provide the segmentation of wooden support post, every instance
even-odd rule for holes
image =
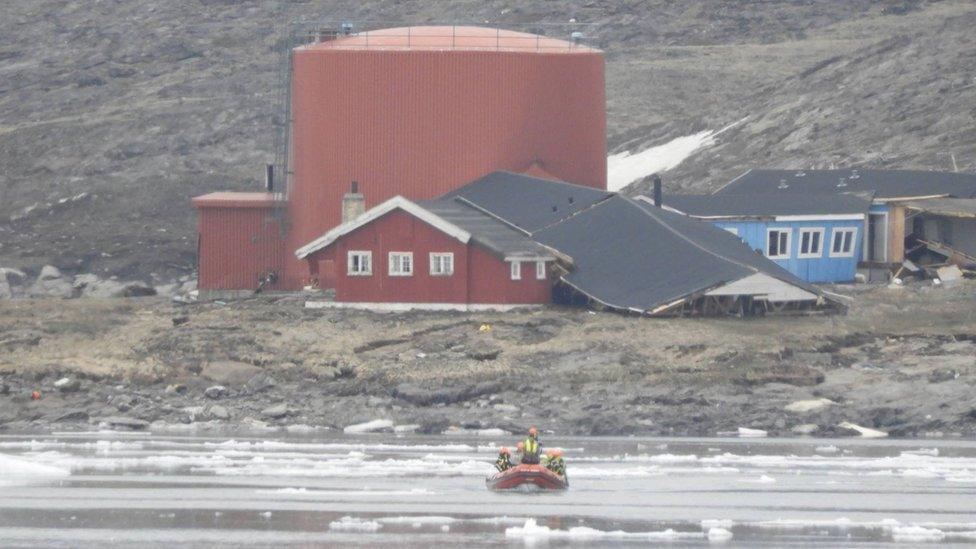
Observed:
[[[905,258],[905,246],[906,207],[898,205],[891,205],[888,215],[888,232],[887,237],[888,251],[887,255],[889,263],[895,263],[899,264],[903,262]]]

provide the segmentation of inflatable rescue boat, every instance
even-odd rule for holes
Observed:
[[[517,489],[523,486],[547,490],[566,490],[569,485],[565,476],[561,476],[538,464],[520,464],[498,473],[486,479],[487,487],[492,491]]]

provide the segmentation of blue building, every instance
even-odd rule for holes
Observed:
[[[870,279],[880,273],[882,280],[907,257],[905,253],[925,247],[955,262],[974,258],[976,251],[976,224],[967,221],[968,211],[976,209],[968,203],[976,198],[976,174],[911,170],[844,169],[824,170],[797,170],[758,169],[747,171],[711,195],[675,195],[664,197],[664,207],[713,223],[737,234],[752,247],[808,282],[851,282],[860,268]]]
[[[805,281],[823,283],[854,281],[862,251],[866,221],[871,204],[871,196],[848,194],[794,195],[761,195],[670,195],[664,198],[663,208],[707,221],[736,235],[753,249]],[[637,199],[651,202],[645,196]]]

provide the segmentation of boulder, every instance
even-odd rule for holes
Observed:
[[[200,374],[205,379],[221,384],[240,387],[246,384],[249,380],[263,371],[261,368],[247,363],[236,361],[217,361],[206,364]]]
[[[494,345],[484,342],[472,344],[465,352],[466,357],[474,360],[483,361],[495,360],[502,352],[500,348]]]
[[[283,418],[288,416],[291,412],[286,404],[282,403],[280,404],[274,405],[264,409],[262,412],[262,416],[272,419],[278,419]]]
[[[277,385],[277,382],[274,377],[262,372],[250,378],[245,385],[245,387],[249,393],[256,394],[271,388]]]
[[[204,392],[204,397],[211,399],[219,399],[227,394],[227,388],[221,385],[216,385],[207,388]]]
[[[63,393],[70,393],[75,392],[81,389],[81,384],[79,380],[74,378],[65,377],[58,380],[54,383],[54,387],[59,391]]]
[[[135,430],[143,430],[149,427],[149,422],[139,419],[121,416],[111,416],[113,417],[102,418],[100,422],[112,428]]]
[[[28,296],[38,298],[52,297],[53,298],[69,298],[74,296],[75,290],[71,282],[64,278],[61,272],[55,267],[48,265],[43,267],[38,277],[28,290]]]
[[[215,419],[226,420],[230,418],[230,413],[225,407],[218,405],[214,405],[209,408],[209,415]]]
[[[172,384],[165,387],[164,393],[169,395],[176,394],[183,394],[187,392],[187,388],[186,385],[180,384]]]
[[[820,410],[833,405],[837,403],[825,398],[820,398],[816,399],[795,401],[789,404],[784,407],[784,410],[795,413],[806,413]]]
[[[67,422],[89,421],[89,415],[87,411],[81,410],[72,410],[63,414],[54,420],[56,423]]]

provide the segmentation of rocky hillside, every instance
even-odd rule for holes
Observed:
[[[188,198],[211,190],[257,188],[264,164],[274,158],[274,129],[279,120],[279,52],[291,22],[327,21],[382,22],[375,25],[451,22],[486,24],[559,35],[577,26],[608,54],[609,141],[616,148],[637,148],[747,118],[710,150],[689,160],[668,176],[673,188],[710,188],[748,166],[871,163],[889,166],[947,166],[951,160],[942,153],[955,152],[961,168],[976,168],[972,28],[976,18],[976,5],[965,0],[750,0],[718,4],[689,0],[620,1],[552,0],[365,1],[341,5],[324,1],[188,0],[162,3],[149,0],[8,0],[0,26],[0,267],[18,268],[33,276],[49,263],[69,274],[94,273],[161,284],[191,273],[195,262],[195,222]]]

